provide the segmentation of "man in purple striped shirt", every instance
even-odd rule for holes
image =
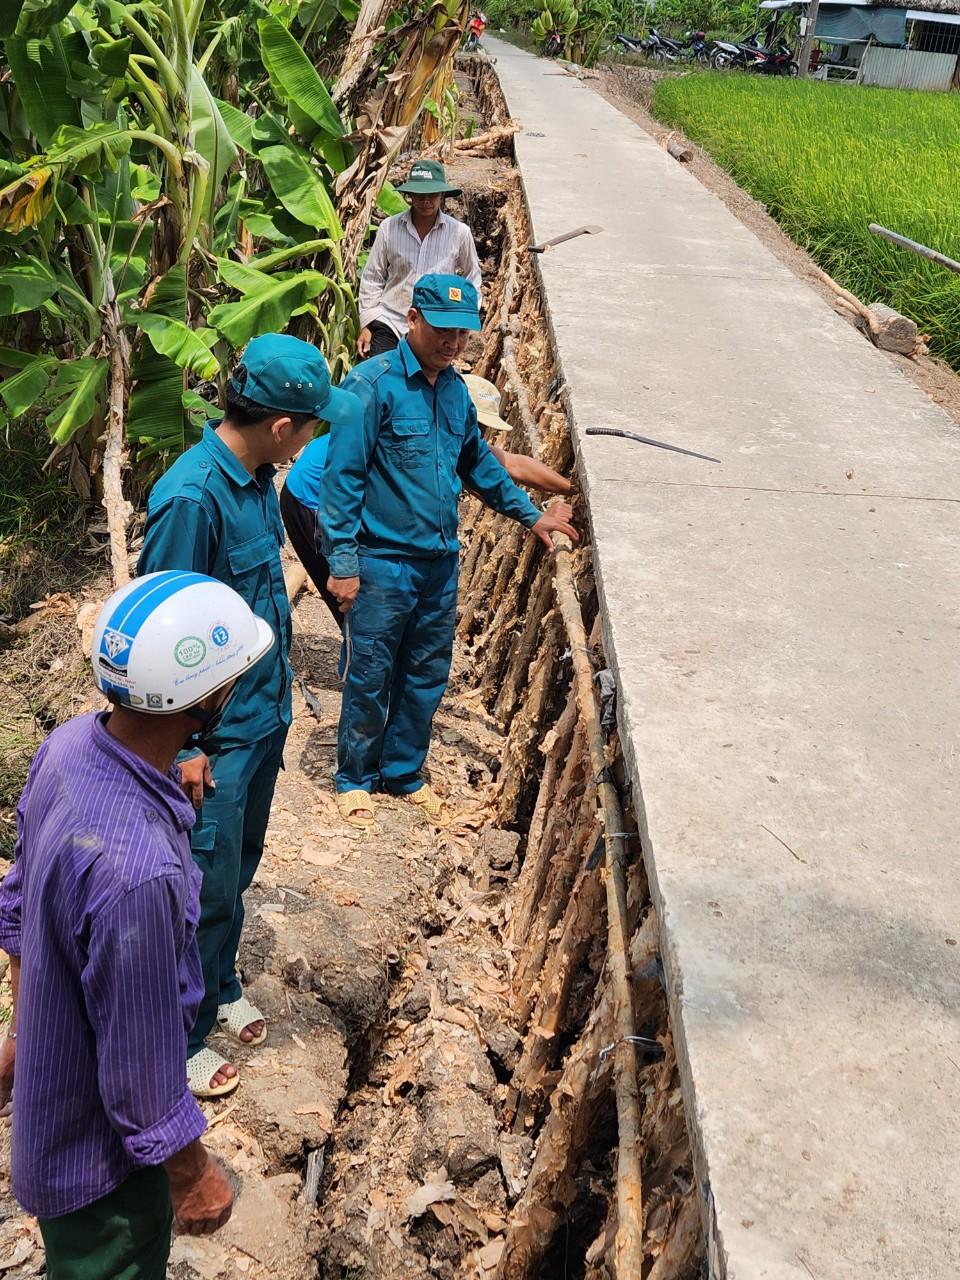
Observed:
[[[173,762],[188,739],[214,725],[238,678],[274,645],[273,633],[229,587],[201,575],[174,571],[142,577],[114,594],[102,608],[93,637],[95,683],[114,705],[112,711],[82,715],[55,730],[38,750],[18,810],[18,856],[0,887],[0,944],[11,956],[15,988],[14,1027],[0,1055],[0,1104],[7,1102],[16,1075],[12,1152],[14,1194],[26,1210],[38,1217],[46,1248],[48,1280],[164,1280],[173,1215],[189,1234],[210,1234],[230,1218],[231,1183],[200,1142],[206,1120],[186,1085],[186,1039],[204,991],[196,932],[200,875],[191,856],[189,833],[196,817]]]

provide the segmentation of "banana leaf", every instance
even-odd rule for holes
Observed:
[[[387,215],[394,215],[406,212],[409,206],[403,197],[389,181],[385,181],[377,200],[377,208]]]
[[[323,81],[298,43],[277,18],[263,18],[259,23],[261,50],[264,63],[276,91],[287,103],[291,111],[291,118],[300,132],[304,131],[294,115],[293,109],[297,109],[320,129],[336,137],[341,137],[346,131],[336,107]]]
[[[86,426],[100,407],[101,393],[105,387],[110,364],[106,358],[85,357],[61,365],[51,393],[53,397],[65,392],[65,397],[60,404],[46,419],[46,425],[54,442],[59,445],[67,444],[77,431]]]
[[[232,140],[226,124],[216,102],[201,75],[193,67],[191,77],[191,106],[195,136],[195,150],[208,162],[209,170],[204,202],[203,219],[212,226],[221,184],[230,166],[237,159],[237,149]]]
[[[4,0],[4,6],[0,14],[0,40],[14,35],[25,0]]]
[[[77,0],[3,0],[5,11],[10,5],[10,12],[5,12],[0,22],[0,36],[10,34],[13,29],[20,36],[36,36],[43,35],[62,20],[74,6]]]
[[[18,372],[0,382],[0,395],[11,417],[16,418],[28,411],[46,390],[52,373],[58,362],[54,357],[43,356],[32,359]],[[0,365],[7,361],[0,357]]]
[[[35,357],[26,352],[5,346],[0,346],[0,369],[11,369],[20,370],[25,368],[32,363]]]
[[[264,277],[268,282],[264,288],[252,291],[238,302],[220,304],[210,311],[208,321],[236,348],[242,347],[252,338],[268,332],[279,332],[286,328],[291,316],[301,311],[332,283],[329,278],[318,272],[308,271],[285,280],[276,280],[271,276]]]
[[[275,194],[287,210],[297,219],[309,226],[324,231],[334,240],[342,239],[343,232],[335,206],[323,182],[305,152],[289,143],[282,146],[269,146],[260,151],[258,155]]]
[[[102,122],[84,129],[66,124],[56,132],[44,156],[44,161],[90,177],[98,175],[104,162],[110,171],[116,170],[122,159],[128,155],[133,141],[128,127],[123,123]]]
[[[179,368],[188,370],[203,379],[208,380],[216,377],[220,370],[219,362],[209,347],[218,340],[216,333],[208,329],[192,329],[178,319],[148,311],[134,314],[135,320],[150,342],[156,352],[171,359]]]
[[[226,258],[220,258],[217,263],[218,271],[221,281],[245,296],[252,292],[261,291],[269,286],[272,281],[270,276],[257,268],[236,262]]]
[[[86,57],[86,47],[79,33],[66,35],[56,27],[42,40],[17,36],[6,41],[4,47],[7,61],[11,69],[28,128],[43,148],[47,147],[61,126],[81,123],[79,99],[68,90],[71,59]],[[0,0],[4,5],[9,0]]]
[[[176,455],[185,450],[194,438],[182,401],[186,383],[184,371],[169,357],[157,351],[146,335],[138,345],[133,364],[133,386],[127,414],[126,429],[128,438],[161,453]],[[157,283],[150,296],[150,306],[146,314],[169,318],[187,326],[187,293],[185,268],[181,265],[173,268]]]
[[[228,102],[218,98],[215,102],[234,145],[242,151],[249,152],[253,150],[253,132],[255,120]]]
[[[92,63],[104,76],[115,78],[125,75],[128,65],[133,43],[132,36],[108,42],[104,41],[93,46],[90,54]]]
[[[0,269],[0,316],[16,315],[35,310],[52,298],[59,288],[59,283],[53,272],[38,260],[30,260]]]

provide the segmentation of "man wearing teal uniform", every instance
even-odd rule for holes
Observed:
[[[457,276],[427,275],[415,285],[407,335],[395,350],[358,364],[342,385],[363,404],[362,426],[333,425],[320,491],[320,518],[331,571],[329,589],[347,612],[345,655],[347,663],[339,732],[337,786],[340,815],[357,825],[369,825],[375,815],[369,793],[380,789],[409,799],[439,818],[443,804],[420,776],[429,747],[432,721],[448,680],[454,638],[459,551],[458,498],[465,484],[491,507],[529,527],[552,549],[552,530],[578,537],[562,511],[540,512],[510,477],[484,441],[466,383],[452,367],[466,332],[480,329],[477,291],[467,280]]]
[[[139,574],[172,569],[192,570],[216,578],[236,590],[256,614],[268,623],[279,641],[276,651],[241,679],[217,727],[203,741],[204,753],[182,761],[184,782],[201,812],[191,838],[193,856],[203,875],[201,918],[197,933],[206,990],[188,1044],[188,1081],[198,1097],[228,1093],[239,1081],[234,1067],[204,1044],[215,1024],[242,1045],[259,1045],[267,1037],[263,1016],[244,996],[236,972],[236,956],[244,918],[243,895],[259,866],[269,813],[291,715],[290,612],[280,555],[284,532],[273,481],[276,465],[288,460],[308,443],[318,420],[349,425],[357,421],[361,410],[355,398],[331,387],[326,361],[314,346],[287,335],[270,334],[251,341],[228,385],[224,420],[206,425],[202,440],[175,462],[150,492],[144,542],[138,565]],[[177,654],[185,675],[220,642],[215,626]]]

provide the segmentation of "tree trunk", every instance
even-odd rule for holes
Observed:
[[[910,355],[915,349],[918,342],[918,329],[914,322],[883,303],[875,303],[867,307],[867,311],[874,317],[875,325],[869,326],[873,340],[880,349]]]
[[[104,309],[104,333],[109,359],[109,374],[105,445],[103,457],[103,504],[107,515],[113,583],[116,589],[130,581],[129,561],[126,538],[127,528],[134,510],[123,494],[123,477],[127,459],[125,434],[126,412],[131,380],[131,357],[129,343],[120,318],[112,275],[108,274],[105,284],[107,298]]]

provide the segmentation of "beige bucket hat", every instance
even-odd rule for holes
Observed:
[[[501,392],[492,382],[474,375],[464,375],[464,380],[467,386],[481,425],[495,430],[508,432],[514,428],[500,416]]]

